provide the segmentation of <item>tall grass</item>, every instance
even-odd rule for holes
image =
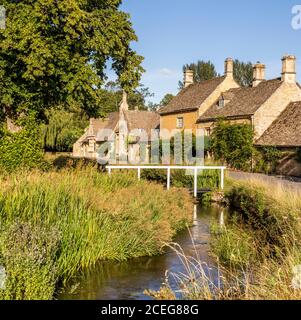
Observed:
[[[175,234],[191,222],[193,209],[191,199],[187,191],[183,189],[164,190],[162,186],[143,181],[138,182],[136,178],[128,174],[108,175],[95,172],[95,169],[86,169],[44,173],[32,172],[0,178],[0,218],[1,222],[0,249],[0,264],[6,268],[7,278],[5,290],[0,290],[0,299],[52,299],[58,286],[62,285],[80,269],[91,266],[101,259],[123,260],[136,257],[155,255],[162,252],[165,243],[169,243]]]
[[[232,215],[227,226],[214,234],[214,239],[212,243],[212,249],[219,261],[232,272],[236,272],[239,276],[241,269],[249,273],[252,280],[249,284],[248,299],[301,299],[301,289],[293,289],[292,284],[295,276],[294,268],[301,264],[301,192],[297,189],[287,189],[283,183],[271,183],[254,179],[242,182],[236,182],[230,181],[231,185],[226,195],[229,205],[232,209]]]
[[[214,275],[195,253],[195,257],[187,257],[180,248],[174,247],[185,268],[183,273],[170,275],[177,281],[177,289],[171,288],[167,278],[161,289],[157,292],[148,291],[147,293],[156,299],[172,299],[181,298],[185,299],[228,300],[236,299],[251,300],[301,300],[301,195],[298,189],[288,189],[281,183],[269,183],[255,179],[241,182],[235,182],[228,179],[226,198],[231,209],[227,221],[227,225],[222,227],[214,224],[210,227],[212,234],[211,247],[212,253],[216,259],[216,271]]]

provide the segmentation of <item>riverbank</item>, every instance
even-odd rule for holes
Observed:
[[[173,189],[166,191],[162,186],[145,181],[137,181],[136,177],[126,174],[119,174],[110,176],[89,169],[65,170],[58,172],[31,172],[0,177],[0,215],[1,223],[0,250],[0,265],[5,267],[6,276],[5,289],[0,291],[0,299],[52,299],[58,289],[81,269],[90,267],[100,260],[117,260],[121,261],[132,258],[155,255],[161,253],[166,243],[170,242],[177,233],[191,223],[193,208],[192,200],[187,189]]]
[[[297,190],[287,188],[282,184],[278,184],[250,179],[239,182],[229,181],[230,185],[226,197],[231,212],[226,228],[215,230],[215,239],[212,243],[212,249],[221,264],[230,272],[238,277],[243,277],[244,289],[240,293],[240,299],[301,299],[300,271],[301,257],[301,193]]]
[[[288,189],[282,184],[272,184],[254,179],[238,182],[227,178],[227,186],[225,194],[225,201],[228,207],[227,224],[213,223],[211,227],[211,255],[215,259],[219,273],[218,279],[208,276],[204,270],[202,259],[198,259],[185,255],[178,251],[179,256],[186,268],[186,272],[178,275],[179,285],[176,291],[181,292],[184,299],[195,300],[209,299],[214,300],[277,300],[281,299],[288,300],[301,300],[301,193],[295,190]],[[174,296],[175,291],[167,282],[158,292],[151,292],[151,296],[157,299],[167,299]]]

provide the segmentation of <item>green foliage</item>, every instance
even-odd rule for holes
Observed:
[[[108,60],[111,61],[111,67],[116,72],[119,84],[128,92],[138,85],[143,70],[141,63],[143,58],[139,56],[130,48],[131,42],[137,39],[131,24],[129,15],[119,10],[120,0],[83,1],[75,0],[68,0],[54,1],[50,0],[38,1],[18,1],[4,0],[0,3],[5,6],[7,14],[6,28],[0,31],[0,109],[12,117],[25,114],[30,110],[34,110],[40,118],[43,118],[45,109],[59,105],[82,108],[88,114],[92,116],[96,114],[100,106],[101,86],[106,78],[105,71]]]
[[[171,101],[174,97],[174,95],[172,94],[168,94],[170,93],[166,94],[163,98],[160,103],[160,106],[167,106]]]
[[[219,121],[213,132],[211,139],[211,149],[214,155],[215,159],[220,160],[226,163],[232,167],[239,169],[247,170],[251,168],[252,155],[254,150],[253,147],[253,139],[254,135],[253,130],[251,126],[246,124],[231,124],[223,121]]]
[[[10,172],[14,171],[18,169],[23,168],[29,169],[31,168],[40,167],[44,165],[43,156],[43,151],[42,146],[40,129],[39,128],[32,119],[27,119],[26,123],[23,123],[23,129],[17,132],[13,133],[9,132],[2,128],[2,136],[0,140],[0,169]]]
[[[239,61],[237,58],[236,60],[234,60],[233,70],[233,74],[234,78],[239,85],[245,87],[251,86],[253,81],[253,66],[251,62],[247,62],[247,63]]]
[[[239,185],[233,187],[226,195],[229,205],[233,212],[237,213],[239,218],[245,225],[256,233],[258,239],[262,245],[262,249],[267,246],[274,254],[277,250],[277,248],[284,250],[284,245],[287,244],[287,240],[293,242],[300,233],[296,228],[298,224],[296,218],[298,212],[291,212],[291,209],[281,202],[275,202],[275,200],[270,198],[264,190],[258,187],[251,187],[243,185]]]
[[[0,290],[0,300],[22,300],[26,299],[31,300],[44,300],[51,299],[54,293],[55,285],[57,281],[57,271],[54,263],[55,257],[59,249],[59,234],[55,228],[48,229],[37,223],[37,225],[31,225],[27,222],[23,223],[17,221],[5,228],[2,227],[0,239],[1,254],[3,262],[7,271],[7,280],[5,284],[5,290]]]
[[[44,124],[42,127],[44,150],[48,151],[57,152],[71,152],[74,144],[80,136],[84,133],[84,129],[88,126],[89,123],[87,117],[79,114],[68,112],[61,110],[54,109],[47,113],[48,121],[48,125]]]
[[[257,148],[256,152],[254,153],[255,169],[256,172],[262,172],[267,174],[274,173],[278,164],[282,154],[281,153],[276,147],[271,146],[267,146],[265,147]]]
[[[220,186],[220,173],[217,169],[216,171],[212,170],[203,170],[198,177],[198,188],[206,188],[206,189],[210,188],[214,190],[218,189]],[[183,188],[193,188],[194,184],[194,177],[193,172],[185,172],[185,170],[171,170],[171,182],[172,186]],[[150,181],[154,181],[159,183],[166,184],[167,179],[167,175],[166,170],[153,170],[144,169],[141,173],[141,177],[145,179]]]
[[[136,176],[121,174],[109,176],[88,167],[84,170],[70,170],[42,173],[36,171],[28,174],[0,177],[0,218],[1,222],[0,239],[0,264],[5,267],[7,278],[5,290],[0,290],[0,299],[52,299],[58,285],[63,284],[81,269],[89,267],[102,259],[124,260],[144,256],[151,256],[162,252],[164,246],[169,243],[177,232],[185,228],[191,222],[193,207],[190,196],[186,190],[163,190],[162,186],[143,181],[138,182]]]
[[[122,91],[120,85],[115,82],[110,82],[106,84],[105,89],[101,90],[100,98],[101,106],[98,113],[103,114],[111,112],[115,112],[119,110],[119,106],[122,99]],[[136,109],[143,110],[147,110],[148,106],[146,100],[148,98],[154,95],[148,90],[150,89],[141,85],[138,88],[132,91],[128,95],[128,102],[130,110]]]
[[[210,61],[206,61],[200,60],[195,63],[193,63],[187,64],[183,66],[183,71],[188,70],[186,69],[193,70],[194,72],[194,82],[199,82],[207,80],[209,80],[218,76],[214,64]],[[179,82],[179,87],[181,90],[184,86],[185,85],[181,82]]]

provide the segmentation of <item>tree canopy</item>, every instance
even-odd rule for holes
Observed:
[[[0,31],[0,109],[2,113],[2,120],[5,115],[16,118],[21,114],[26,114],[33,111],[39,118],[43,118],[47,109],[57,105],[83,109],[89,116],[94,116],[99,108],[102,91],[101,87],[106,79],[106,67],[109,63],[117,75],[120,86],[129,91],[138,85],[143,70],[141,63],[143,58],[130,48],[131,42],[138,40],[131,24],[129,15],[119,10],[121,0],[62,0],[58,1],[48,0],[26,0],[20,1],[2,0],[0,4],[6,7],[6,29]]]
[[[174,97],[174,95],[169,93],[167,93],[163,98],[160,103],[160,106],[165,106],[169,104]]]
[[[211,61],[206,61],[200,60],[195,63],[191,63],[183,66],[183,71],[189,69],[194,71],[194,82],[197,83],[201,81],[208,80],[219,76],[214,65]],[[234,68],[233,73],[234,78],[238,83],[239,85],[244,86],[251,86],[253,79],[253,67],[251,62],[243,62],[235,58],[233,68]],[[184,85],[180,80],[179,84],[179,88],[182,89]]]
[[[253,81],[253,66],[251,62],[247,62],[247,63],[240,61],[237,59],[235,59],[234,62],[234,69],[233,71],[234,75],[233,75],[238,84],[244,87],[251,86]]]
[[[193,63],[187,64],[183,66],[183,72],[188,69],[194,71],[194,82],[200,82],[205,80],[209,80],[218,76],[214,64],[212,63],[213,62],[200,60],[195,63]],[[184,84],[180,80],[179,85],[179,89],[183,88]]]

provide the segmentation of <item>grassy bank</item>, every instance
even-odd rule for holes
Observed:
[[[301,194],[297,191],[285,189],[282,184],[271,184],[254,180],[237,183],[232,182],[230,190],[225,194],[230,207],[231,213],[228,225],[224,228],[215,228],[214,232],[215,236],[212,245],[213,250],[222,265],[226,267],[229,272],[237,277],[241,277],[247,273],[248,278],[244,285],[240,298],[245,299],[301,299],[301,289],[293,288],[293,284],[298,281],[297,266],[301,264]]]
[[[229,300],[233,299],[256,300],[282,299],[287,300],[301,299],[301,195],[299,191],[285,189],[282,184],[271,184],[254,180],[235,182],[228,179],[227,184],[226,199],[230,208],[226,226],[221,226],[217,224],[212,224],[211,229],[212,236],[211,245],[212,255],[216,258],[217,266],[217,275],[213,275],[200,259],[185,256],[181,250],[175,248],[187,272],[177,275],[173,275],[178,281],[178,291],[184,299],[206,299]],[[168,282],[157,292],[147,292],[157,299],[172,299],[176,297],[175,292],[170,287]]]
[[[136,177],[127,174],[109,175],[97,173],[93,168],[85,170],[67,170],[45,173],[35,172],[1,177],[0,186],[0,218],[1,222],[0,247],[0,264],[5,267],[7,275],[5,289],[0,291],[0,299],[51,299],[55,295],[56,289],[81,268],[89,267],[101,259],[110,259],[123,260],[136,257],[156,255],[161,252],[165,243],[170,242],[175,234],[189,223],[193,212],[191,197],[185,189],[164,190],[162,186],[143,181],[138,182]]]

